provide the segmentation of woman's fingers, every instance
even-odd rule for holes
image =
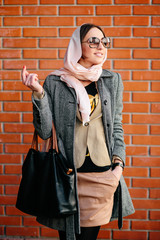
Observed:
[[[26,69],[26,66],[24,66],[22,72],[22,81],[24,85],[35,91],[38,91],[39,90],[41,86],[38,81],[39,81],[38,76],[37,74],[33,73],[28,73]]]

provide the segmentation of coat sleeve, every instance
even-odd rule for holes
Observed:
[[[120,74],[116,73],[118,74],[118,82],[116,94],[115,105],[115,111],[113,127],[114,145],[113,151],[112,155],[114,156],[118,156],[123,162],[125,165],[125,147],[124,138],[124,134],[122,126],[122,119],[123,101],[123,85],[122,80]]]
[[[41,99],[35,99],[32,94],[33,112],[33,123],[36,130],[39,136],[44,140],[48,139],[51,136],[52,132],[52,107],[51,100],[48,83],[48,78],[50,77],[47,77],[43,86],[44,90],[44,97]]]

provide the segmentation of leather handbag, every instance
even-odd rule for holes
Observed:
[[[20,184],[16,203],[16,207],[23,212],[35,216],[42,216],[51,218],[56,217],[73,214],[77,211],[76,205],[75,188],[75,175],[74,170],[69,167],[68,164],[67,159],[59,152],[58,147],[56,133],[55,128],[53,123],[52,136],[49,142],[49,150],[44,152],[38,150],[38,136],[35,130],[34,134],[31,147],[29,150],[23,165],[22,168],[22,178]]]

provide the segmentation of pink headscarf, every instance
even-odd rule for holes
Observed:
[[[64,67],[58,70],[56,70],[50,73],[50,75],[58,75],[62,81],[66,82],[68,86],[74,88],[76,92],[77,97],[77,101],[79,105],[79,110],[81,113],[83,124],[84,126],[85,122],[89,122],[89,117],[91,109],[90,104],[89,98],[85,88],[81,82],[80,80],[86,81],[84,80],[96,81],[98,80],[102,72],[102,66],[105,61],[107,57],[107,51],[104,59],[102,63],[100,64],[94,65],[89,68],[84,67],[78,63],[82,55],[82,51],[80,39],[80,30],[81,26],[80,25],[73,33],[68,46],[64,59]]]

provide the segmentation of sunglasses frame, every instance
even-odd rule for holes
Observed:
[[[104,48],[109,48],[110,46],[110,44],[111,42],[109,37],[104,37],[101,39],[100,39],[96,37],[91,37],[89,38],[85,41],[81,43],[88,43],[90,48],[98,48],[98,47],[100,43],[101,42]],[[99,40],[99,44],[98,42],[96,47],[92,47],[91,42],[90,44],[89,39],[92,39],[90,38],[98,39]],[[102,40],[104,39],[104,38],[108,40],[108,42],[109,46],[105,46]],[[96,43],[95,42],[95,44],[96,44]]]

